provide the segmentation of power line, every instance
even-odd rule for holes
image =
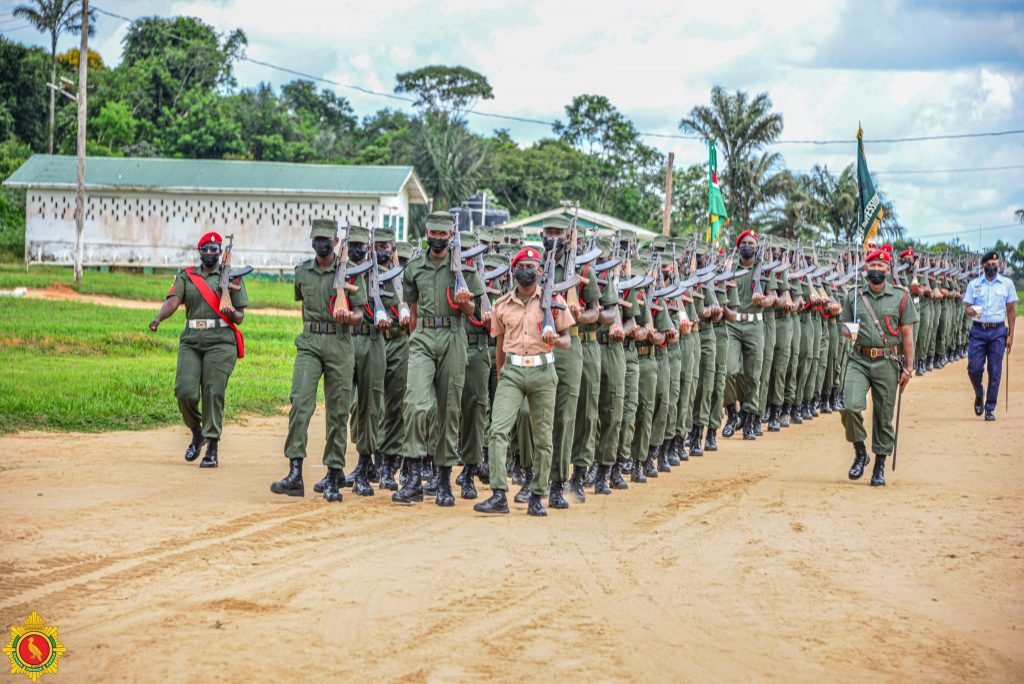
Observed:
[[[1001,225],[973,228],[968,227],[960,230],[949,232],[930,234],[920,236],[921,240],[937,238],[962,236],[969,237],[973,234],[981,232],[987,232],[995,230],[1002,230],[1017,227],[1024,228],[1021,224],[1005,224]]]
[[[910,169],[881,171],[873,172],[881,175],[899,175],[922,174],[959,173],[970,173],[979,172],[1024,169],[1024,164],[1020,165],[997,166],[987,167],[960,168],[952,169]]]

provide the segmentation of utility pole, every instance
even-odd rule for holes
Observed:
[[[77,173],[75,218],[76,226],[76,243],[74,269],[75,287],[80,288],[83,275],[83,236],[85,212],[85,164],[86,142],[87,88],[89,15],[89,0],[82,0],[82,25],[79,58],[79,77],[77,99]]]
[[[672,199],[673,179],[674,153],[669,151],[667,163],[666,186],[663,225],[663,236],[670,236]]]

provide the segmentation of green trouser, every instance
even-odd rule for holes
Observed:
[[[520,408],[519,414],[510,436],[513,452],[518,455],[520,466],[525,469],[533,467],[534,445],[531,428],[528,399],[524,396]]]
[[[814,324],[809,314],[803,314],[800,322],[801,332],[800,364],[797,382],[796,397],[797,404],[802,404],[808,397],[808,379],[814,366],[817,347]]]
[[[322,375],[324,382],[326,425],[326,441],[323,458],[324,466],[344,469],[346,463],[347,435],[347,420],[350,402],[354,358],[352,337],[347,332],[335,334],[316,334],[305,332],[296,337],[296,356],[294,365],[287,436],[285,441],[284,454],[287,459],[305,459],[308,435],[308,427],[316,406],[317,388]]]
[[[506,363],[502,368],[493,406],[489,439],[489,454],[505,454],[509,444],[509,434],[513,426],[520,417],[524,399],[528,406],[528,420],[533,438],[533,451],[531,465],[535,464],[530,490],[533,495],[544,495],[551,466],[553,424],[556,389],[558,380],[554,364],[547,363],[542,366],[523,368]],[[505,467],[490,468],[490,488],[494,491],[508,491]]]
[[[578,336],[573,335],[571,339],[571,348],[566,350],[554,349],[555,366],[558,379],[555,402],[555,414],[553,441],[550,478],[552,482],[566,482],[569,477],[569,468],[572,457],[572,450],[583,369],[583,346]]]
[[[666,414],[666,421],[665,438],[670,439],[678,435],[677,428],[679,420],[680,400],[680,394],[682,386],[682,366],[683,344],[680,340],[667,346],[669,367],[669,402]]]
[[[879,455],[888,455],[892,453],[895,437],[893,425],[893,413],[898,391],[899,372],[896,363],[889,359],[868,359],[861,356],[855,351],[849,361],[843,390],[845,407],[841,410],[842,423],[845,429],[847,441],[853,443],[865,441],[867,436],[862,413],[867,407],[867,394],[870,389],[872,400],[872,452]]]
[[[623,343],[610,341],[606,344],[600,345],[602,354],[599,408],[599,434],[595,458],[599,465],[612,466],[615,462],[618,449],[625,395],[624,386],[626,367]]]
[[[404,334],[397,334],[390,339],[385,340],[385,348],[386,366],[384,376],[383,414],[378,433],[379,452],[388,456],[402,456],[405,451],[403,442],[405,434],[404,398],[406,389],[408,354],[408,336]]]
[[[700,365],[695,398],[693,404],[693,426],[703,428],[709,424],[711,409],[711,398],[714,387],[716,364],[716,332],[710,322],[701,322],[700,339]]]
[[[636,427],[630,445],[630,457],[634,460],[645,460],[650,443],[658,383],[658,361],[654,358],[652,347],[641,347],[638,351],[638,398],[635,422]]]
[[[680,345],[681,349],[680,386],[675,436],[682,437],[692,429],[693,423],[693,406],[700,366],[700,352],[699,333],[692,332],[688,335],[683,336]]]
[[[630,460],[632,443],[635,434],[639,396],[639,359],[635,343],[631,341],[628,345],[624,345],[625,374],[624,379],[624,395],[622,419],[620,425],[619,439],[617,449],[617,461]]]
[[[354,362],[352,391],[349,420],[349,430],[359,455],[371,455],[376,453],[378,445],[377,437],[381,418],[384,387],[384,374],[386,367],[386,358],[383,336],[375,332],[371,334],[353,335]]]
[[[456,449],[461,418],[461,397],[467,360],[467,339],[459,318],[454,328],[429,328],[417,327],[410,338],[407,383],[405,398],[406,422],[406,457],[418,460],[428,455],[433,446],[433,463],[439,466],[452,467],[457,464]],[[432,441],[432,425],[435,429],[436,441]]]
[[[849,361],[853,345],[851,341],[844,338],[840,334],[840,362],[838,382],[836,389],[840,393],[844,384]]]
[[[742,322],[726,323],[728,349],[727,347],[726,372],[735,380],[737,399],[741,401],[741,409],[748,414],[760,416],[759,406],[760,388],[760,381],[763,365],[765,345],[765,335],[763,321]]]
[[[932,312],[929,328],[926,334],[925,345],[925,357],[932,357],[936,354],[937,338],[937,330],[941,314],[938,300],[932,300],[931,306]]]
[[[804,331],[802,323],[802,314],[791,314],[790,319],[792,323],[792,341],[790,352],[789,368],[786,375],[785,392],[785,398],[784,403],[792,406],[796,406],[797,400],[799,378]]]
[[[826,320],[819,315],[817,315],[816,326],[819,332],[819,341],[817,351],[817,367],[815,376],[811,385],[811,398],[820,396],[823,390],[827,368],[828,360],[829,338]]]
[[[927,306],[923,303],[928,300],[918,297],[914,297],[914,301],[919,311],[919,321],[914,326],[914,343],[916,352],[920,354],[922,350],[922,341],[924,337],[923,330],[927,327],[928,317],[930,313]]]
[[[237,358],[237,350],[233,337],[230,342],[223,341],[223,335],[198,334],[209,331],[196,331],[183,334],[178,351],[174,393],[185,424],[191,430],[201,430],[205,439],[220,439],[222,428],[227,384]]]
[[[839,348],[840,334],[838,328],[838,318],[832,317],[825,322],[825,327],[828,343],[826,355],[827,361],[826,369],[822,387],[822,393],[831,393],[838,381],[839,365]]]
[[[654,354],[657,365],[657,382],[650,440],[650,446],[658,446],[662,444],[666,437],[667,418],[670,404],[671,368],[668,350],[664,347],[654,347]]]
[[[598,436],[598,425],[602,356],[602,345],[595,341],[584,341],[582,345],[583,359],[583,369],[580,382],[580,391],[574,427],[572,455],[572,465],[587,468],[594,463]]]
[[[771,392],[769,403],[774,406],[781,407],[786,401],[786,384],[790,366],[793,342],[793,319],[791,315],[787,314],[776,319],[776,333],[775,353],[772,365]]]
[[[721,425],[724,406],[724,391],[727,372],[729,352],[729,336],[725,323],[715,324],[716,343],[715,370],[713,390],[710,399],[708,427],[713,430],[718,430]]]
[[[764,318],[764,347],[761,371],[758,388],[758,415],[763,415],[767,412],[770,378],[775,355],[777,332],[777,324],[774,311],[766,310]]]
[[[482,462],[485,434],[489,405],[488,384],[490,373],[490,359],[488,350],[486,333],[472,333],[467,339],[467,360],[461,402],[462,418],[460,432],[461,457],[465,465],[477,465]]]

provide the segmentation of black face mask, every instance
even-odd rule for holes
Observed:
[[[876,285],[884,283],[888,274],[883,270],[872,269],[867,271],[866,277],[869,283]]]
[[[379,265],[385,265],[390,264],[392,256],[391,250],[387,249],[377,249],[376,252],[376,260]]]
[[[206,253],[201,253],[201,261],[204,266],[208,268],[213,268],[218,264],[220,256],[219,253],[210,254]]]
[[[408,263],[409,259],[399,257],[398,261],[401,266],[405,266]]]
[[[542,242],[546,252],[554,250],[556,254],[562,251],[565,245],[565,241],[563,238],[551,236],[544,236]]]
[[[701,269],[705,267],[705,263],[706,259],[703,257],[698,256],[695,261],[697,269]]]
[[[993,277],[997,275],[999,270],[997,264],[986,264],[983,266],[985,275],[989,277]]]
[[[362,262],[366,257],[367,251],[365,246],[361,245],[351,245],[348,250],[349,259],[356,262]]]
[[[431,252],[438,254],[442,253],[447,247],[449,243],[449,239],[445,238],[438,238],[428,237],[428,246]]]
[[[536,270],[531,268],[517,268],[514,273],[517,283],[525,287],[529,286],[536,282],[538,275]]]
[[[751,246],[744,245],[739,248],[739,253],[742,259],[749,259],[754,257],[756,253],[755,247]]]
[[[325,258],[332,252],[333,248],[332,242],[327,239],[317,239],[313,241],[312,245],[315,252],[320,258]]]

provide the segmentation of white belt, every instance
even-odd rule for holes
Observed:
[[[919,296],[915,296],[914,298],[913,296],[913,301],[915,304],[919,304],[920,302],[920,298]]]
[[[751,313],[747,314],[743,313],[737,313],[737,322],[752,322],[759,321],[763,320],[763,313]]]
[[[187,323],[186,327],[192,329],[211,329],[219,327],[227,327],[227,323],[221,319],[189,319]]]
[[[548,351],[547,353],[535,355],[508,355],[508,360],[513,366],[520,367],[540,367],[554,362],[554,354]]]

